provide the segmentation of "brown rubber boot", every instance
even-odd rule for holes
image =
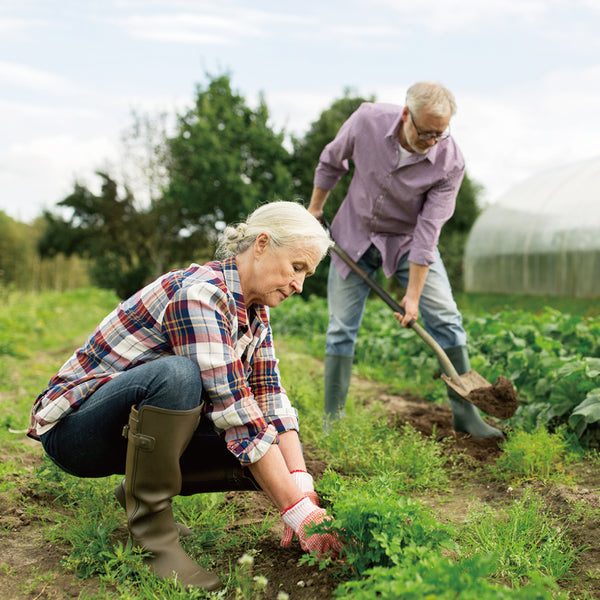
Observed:
[[[186,411],[175,411],[145,405],[138,411],[135,407],[131,409],[129,423],[123,431],[128,440],[126,460],[125,489],[126,510],[128,518],[128,526],[134,545],[140,546],[152,555],[145,561],[158,577],[177,577],[178,582],[185,587],[194,586],[210,591],[218,589],[221,583],[216,576],[201,567],[187,555],[179,543],[179,537],[171,506],[171,498],[180,492],[182,480],[179,459],[189,442],[199,422],[201,407]]]

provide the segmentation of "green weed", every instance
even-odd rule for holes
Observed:
[[[382,478],[348,482],[338,475],[329,470],[319,482],[319,491],[332,506],[331,511],[336,519],[330,524],[324,523],[320,527],[325,530],[333,531],[343,544],[343,560],[356,576],[361,576],[369,569],[375,566],[388,567],[402,563],[418,561],[431,552],[443,548],[455,550],[451,528],[440,524],[429,509],[416,500],[394,494],[389,486],[389,478]]]
[[[494,476],[503,481],[511,481],[518,482],[537,480],[544,482],[564,482],[568,479],[566,467],[571,461],[568,445],[562,432],[549,433],[545,427],[541,427],[530,433],[523,431],[511,432],[503,445],[503,452],[498,458],[495,464],[489,467]]]
[[[531,490],[527,490],[521,499],[516,499],[505,509],[495,510],[488,505],[483,505],[470,513],[460,538],[462,552],[465,556],[486,555],[494,556],[494,577],[518,586],[528,579],[532,573],[540,573],[556,580],[565,577],[576,559],[578,551],[570,546],[561,523],[551,516],[542,499]]]
[[[446,459],[442,454],[439,445],[424,437],[408,424],[398,430],[389,426],[383,418],[375,420],[368,409],[357,409],[355,413],[333,423],[330,434],[320,442],[327,454],[329,466],[349,475],[359,475],[363,477],[371,477],[384,473],[392,473],[396,480],[395,492],[420,491],[428,488],[443,487],[447,482],[447,475],[443,469]]]

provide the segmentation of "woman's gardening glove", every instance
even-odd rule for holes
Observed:
[[[324,509],[320,508],[313,503],[308,497],[304,497],[293,505],[281,513],[281,515],[286,525],[292,529],[298,537],[302,549],[307,552],[316,552],[318,558],[326,557],[337,558],[342,547],[341,543],[335,535],[328,533],[312,533],[305,531],[309,526],[321,523],[324,521],[333,520]]]
[[[296,484],[305,495],[307,497],[317,506],[319,506],[319,502],[318,497],[314,489],[313,477],[308,472],[301,470],[296,470],[291,472],[291,476]],[[285,525],[283,537],[281,541],[281,547],[289,547],[293,539],[294,533],[293,529],[287,525]]]

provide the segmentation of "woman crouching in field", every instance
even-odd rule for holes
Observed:
[[[132,541],[149,553],[148,564],[160,578],[176,575],[181,585],[213,590],[220,586],[219,578],[194,562],[179,544],[180,529],[172,518],[171,497],[205,492],[262,488],[280,511],[286,528],[282,545],[289,545],[295,532],[304,550],[335,557],[340,549],[339,541],[329,534],[307,535],[304,527],[331,518],[318,504],[311,475],[307,473],[299,440],[297,414],[282,387],[269,324],[269,309],[301,290],[306,276],[310,276],[333,243],[315,218],[296,202],[276,202],[260,207],[237,227],[226,227],[219,249],[220,260],[167,273],[123,302],[100,323],[82,348],[77,349],[34,402],[29,435],[40,440],[47,454],[61,469],[80,478],[125,474],[115,493],[126,511]]]

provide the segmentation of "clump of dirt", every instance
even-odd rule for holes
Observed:
[[[493,416],[502,420],[510,418],[515,412],[519,404],[518,396],[510,380],[502,376],[500,376],[495,384],[475,389],[468,394],[467,399],[485,413]]]

